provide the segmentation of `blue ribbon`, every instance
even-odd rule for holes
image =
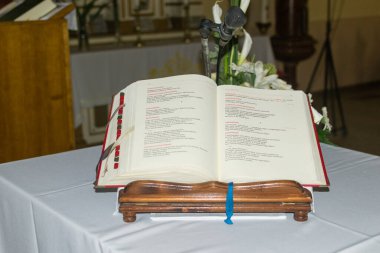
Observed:
[[[231,218],[233,215],[234,204],[233,197],[233,182],[229,182],[231,183],[228,183],[228,188],[226,198],[226,215],[227,217],[224,221],[225,223],[230,225],[233,224]]]

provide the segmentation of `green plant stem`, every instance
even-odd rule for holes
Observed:
[[[240,0],[230,0],[230,6],[240,6]]]
[[[233,63],[237,64],[238,62],[238,40],[237,38],[233,38],[232,40],[232,44],[231,53],[232,54],[230,63],[229,67]],[[235,71],[230,68],[230,72],[231,78],[235,75]],[[235,79],[233,79],[233,84],[235,85],[239,85],[239,82]]]
[[[233,38],[226,47],[226,51],[225,55],[223,59],[223,79],[225,84],[237,84],[236,80],[234,80],[233,75],[234,74],[232,70],[231,69],[231,63],[236,63],[237,65],[238,57],[238,42],[236,38]],[[240,0],[230,0],[230,6],[240,6]]]

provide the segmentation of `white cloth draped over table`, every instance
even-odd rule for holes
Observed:
[[[95,167],[100,154],[100,146],[53,155],[8,163],[0,165],[0,252],[24,253],[33,252],[45,253],[76,252],[106,253],[151,252],[302,252],[380,252],[380,157],[326,145],[322,146],[331,183],[330,192],[314,192],[314,199],[317,213],[310,214],[307,222],[301,223],[293,220],[292,215],[287,215],[287,220],[236,220],[233,225],[227,225],[222,221],[152,221],[147,214],[138,215],[136,223],[127,224],[123,222],[121,217],[112,215],[114,211],[115,193],[95,193],[92,184],[95,177]]]
[[[195,42],[187,44],[176,44],[160,46],[154,46],[139,48],[118,49],[105,51],[93,52],[75,53],[71,55],[71,66],[74,102],[74,118],[75,126],[79,126],[82,122],[81,113],[81,108],[90,108],[96,106],[109,104],[112,98],[112,96],[131,83],[140,80],[182,74],[198,74],[203,73],[201,57],[201,42]],[[269,37],[263,36],[253,37],[253,52],[256,60],[261,60],[267,63],[274,63],[274,58]]]

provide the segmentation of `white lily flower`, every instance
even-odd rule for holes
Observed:
[[[314,121],[315,124],[319,124],[321,121],[323,117],[315,108],[311,107],[311,109]]]
[[[252,45],[253,42],[251,37],[248,32],[244,29],[243,28],[244,36],[244,40],[243,45],[240,56],[239,55],[238,65],[241,65],[245,60],[249,53],[251,49]]]
[[[245,14],[250,3],[250,0],[241,0],[240,5],[240,7]]]
[[[278,81],[278,76],[275,74],[271,75],[262,77],[259,81],[257,78],[257,75],[256,77],[254,86],[255,88],[266,89],[271,89],[272,87],[273,81],[274,83],[277,79]]]
[[[310,104],[312,104],[313,103],[312,94],[310,93],[307,94],[309,99]]]
[[[217,24],[221,24],[222,22],[221,18],[222,16],[222,9],[217,2],[213,5],[212,9],[213,17],[215,23]]]
[[[268,82],[263,81],[256,83],[255,81],[254,88],[261,89],[270,89],[270,84]]]
[[[267,70],[264,69],[264,65],[261,61],[257,61],[254,65],[254,72],[256,77],[255,80],[255,86],[258,83],[260,83],[266,75],[267,74]]]
[[[319,124],[321,121],[323,117],[323,115],[318,112],[315,108],[311,106],[312,115],[313,115],[314,122],[315,124]],[[308,95],[308,100],[309,98],[310,105],[313,103],[312,94],[310,93],[306,94]]]
[[[216,79],[216,72],[212,72],[214,73],[211,73],[211,79],[215,81]]]
[[[251,87],[251,84],[247,82],[245,82],[241,84],[241,86],[246,87]]]
[[[286,83],[284,80],[278,78],[271,83],[271,87],[272,89],[281,90],[288,90],[292,89],[292,86]]]
[[[236,75],[237,74],[241,72],[250,73],[254,73],[254,67],[253,63],[247,61],[240,65],[236,65],[235,63],[231,63],[230,67],[231,67],[232,70],[236,71]]]
[[[332,125],[330,123],[328,116],[327,109],[326,107],[322,107],[322,111],[323,119],[324,126],[323,130],[326,130],[331,131],[332,129]]]

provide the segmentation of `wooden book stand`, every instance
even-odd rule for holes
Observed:
[[[119,191],[119,210],[123,215],[124,222],[135,222],[137,213],[224,213],[228,184],[214,181],[196,184],[186,184],[157,181],[142,180],[132,182],[123,189]],[[252,183],[246,183],[234,184],[233,189],[234,213],[294,213],[294,219],[297,221],[306,221],[311,210],[312,197],[309,191],[296,182],[287,180],[280,180],[276,181],[267,181]]]

